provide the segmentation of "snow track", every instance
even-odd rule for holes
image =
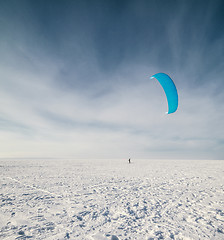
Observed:
[[[1,172],[0,211],[0,239],[51,239],[104,240],[108,239],[117,240],[134,239],[138,240],[175,239],[224,239],[224,161],[168,161],[162,160],[158,161],[136,160],[133,164],[129,164],[125,161],[89,161],[77,162],[69,160],[60,161],[46,160],[13,160],[1,160],[0,165]]]

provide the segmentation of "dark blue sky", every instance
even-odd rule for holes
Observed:
[[[42,156],[51,156],[56,148],[66,143],[66,153],[62,151],[55,154],[78,157],[110,157],[115,148],[116,150],[112,157],[119,157],[128,154],[138,157],[187,158],[223,158],[223,121],[224,33],[224,4],[222,0],[193,1],[189,0],[171,1],[64,1],[60,0],[50,1],[8,1],[0,1],[0,61],[1,65],[0,86],[2,95],[0,108],[1,130],[6,141],[4,149],[0,149],[3,156],[36,156],[39,149],[44,149]],[[180,106],[178,112],[168,119],[159,114],[166,111],[166,100],[158,84],[150,82],[149,77],[157,72],[166,72],[175,80],[180,96]],[[30,145],[28,153],[25,149],[28,141]],[[15,142],[10,149],[9,142]],[[21,138],[21,147],[17,141]]]

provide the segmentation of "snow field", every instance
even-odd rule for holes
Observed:
[[[65,160],[2,160],[0,162],[1,173],[0,178],[0,239],[66,239],[89,240],[120,240],[129,239],[140,240],[173,239],[224,239],[224,161],[156,160],[134,160],[132,164],[128,164],[127,160],[85,160],[81,161]]]

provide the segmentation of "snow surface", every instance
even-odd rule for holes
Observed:
[[[78,162],[70,160],[2,160],[0,162],[0,239],[55,239],[116,240],[132,239],[136,240],[169,239],[224,239],[224,161],[205,161],[151,160],[134,160],[132,164],[128,164],[128,160],[94,160],[90,161],[84,160]]]

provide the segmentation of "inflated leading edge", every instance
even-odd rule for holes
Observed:
[[[178,106],[178,95],[176,87],[173,81],[167,74],[163,73],[158,73],[154,75],[149,79],[151,79],[156,78],[159,82],[163,88],[167,98],[168,106],[168,110],[167,114],[173,113],[177,110]]]

